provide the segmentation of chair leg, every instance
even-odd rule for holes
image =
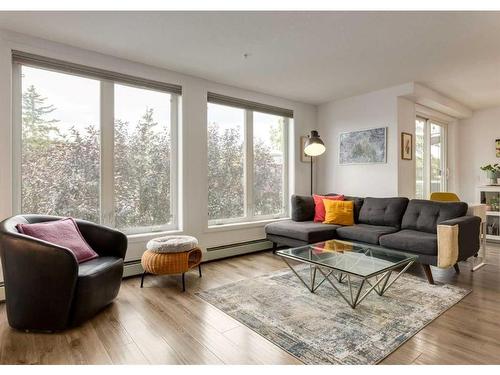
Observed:
[[[182,273],[182,291],[185,292],[185,273]]]
[[[454,266],[455,272],[458,274],[460,274],[460,270],[459,265],[457,262]]]
[[[273,242],[273,249],[272,247],[273,254],[275,254],[277,249],[277,245],[278,245],[277,243]]]
[[[422,264],[422,266],[426,275],[427,279],[429,283],[429,284],[433,285],[435,284],[434,281],[431,270],[430,265],[426,264]]]
[[[143,288],[143,284],[146,273],[146,272],[147,271],[143,272],[141,279],[141,283],[140,287]]]
[[[198,266],[199,274],[200,279],[202,277],[201,262]]]

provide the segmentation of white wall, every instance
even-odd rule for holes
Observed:
[[[350,195],[383,197],[398,195],[399,142],[400,132],[398,128],[398,96],[408,93],[408,84],[398,86],[320,105],[318,112],[318,126],[321,136],[326,144],[327,150],[318,160],[318,193],[337,192]],[[338,154],[338,142],[340,133],[350,131],[372,128],[387,127],[387,163],[379,164],[353,165],[339,165]]]
[[[309,165],[300,162],[298,145],[300,135],[308,134],[316,124],[316,107],[279,98],[224,85],[198,78],[97,53],[10,32],[0,32],[0,197],[0,220],[10,216],[12,211],[11,106],[11,49],[20,50],[145,78],[182,85],[183,90],[182,125],[181,123],[183,177],[182,181],[183,233],[196,236],[203,247],[218,246],[265,238],[263,223],[241,224],[224,228],[208,229],[207,224],[207,148],[206,95],[210,91],[294,110],[294,127],[290,133],[291,170],[290,181],[290,193],[309,193]],[[145,243],[151,237],[139,236],[128,239],[130,243],[127,260],[139,259],[145,247]]]
[[[458,128],[458,160],[459,170],[458,179],[459,183],[458,190],[459,196],[464,200],[470,202],[478,202],[478,198],[476,195],[476,187],[480,185],[488,183],[486,173],[480,170],[480,166],[493,163],[500,163],[500,158],[497,158],[495,152],[495,139],[500,139],[500,106],[488,109],[473,112],[472,117],[459,121]]]
[[[403,160],[401,157],[401,132],[409,133],[413,135],[413,150],[415,150],[415,118],[416,114],[415,107],[415,103],[405,98],[399,97],[397,99],[398,137],[397,143],[398,175],[398,195],[411,198],[415,196],[415,174],[416,176],[415,159],[413,155],[412,160]]]
[[[464,117],[473,114],[467,107],[417,83],[412,82],[405,84],[321,105],[318,111],[318,128],[327,145],[327,152],[318,159],[318,192],[339,192],[351,195],[368,196],[403,196],[411,198],[415,197],[415,158],[408,160],[401,160],[401,132],[413,134],[413,145],[415,148],[415,118],[417,111],[442,120],[448,123],[448,163],[449,173],[448,188],[451,192],[457,190],[459,172],[457,167],[458,163],[456,155],[459,151],[458,146],[458,121],[454,116]],[[387,150],[387,164],[338,165],[338,142],[340,133],[344,132],[384,126],[388,127]]]

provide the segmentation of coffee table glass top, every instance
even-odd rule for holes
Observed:
[[[277,251],[277,255],[302,262],[311,263],[320,266],[355,275],[365,278],[371,277],[389,270],[416,260],[417,256],[412,254],[390,249],[386,249],[379,246],[359,243],[341,240],[330,240],[324,242],[287,249]]]

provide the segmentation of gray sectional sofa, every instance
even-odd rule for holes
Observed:
[[[270,223],[265,228],[268,240],[274,242],[273,250],[279,245],[295,247],[333,239],[342,239],[378,245],[386,248],[395,249],[417,254],[419,261],[423,266],[429,282],[434,283],[429,265],[444,268],[454,267],[459,272],[457,263],[477,254],[480,247],[480,218],[475,216],[467,216],[468,205],[463,202],[439,202],[415,199],[411,200],[402,197],[386,198],[363,198],[346,196],[344,199],[354,201],[354,226],[344,226],[313,222],[315,205],[312,196],[292,195],[292,219]]]

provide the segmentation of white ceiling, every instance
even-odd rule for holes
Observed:
[[[317,104],[411,81],[417,81],[475,109],[500,105],[500,13],[494,12],[267,12],[0,12],[0,28],[11,30],[201,77],[215,81],[303,102]],[[251,55],[247,58],[242,57],[245,52]]]

